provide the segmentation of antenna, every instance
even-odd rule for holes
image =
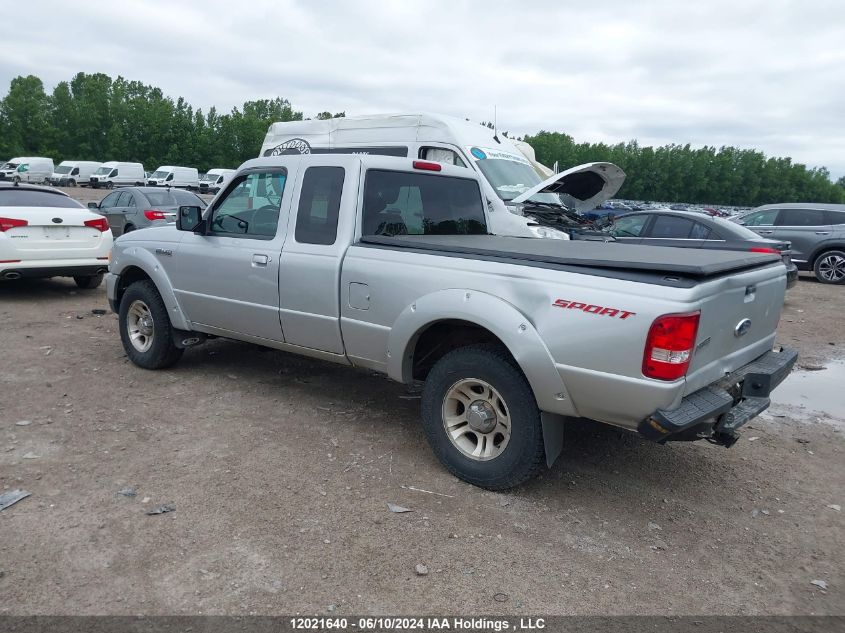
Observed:
[[[498,137],[497,126],[497,107],[498,106],[494,105],[494,139],[497,143],[501,143],[501,142]]]

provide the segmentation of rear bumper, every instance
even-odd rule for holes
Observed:
[[[87,265],[66,265],[35,267],[17,267],[13,264],[6,264],[0,265],[0,281],[7,281],[16,279],[29,278],[65,277],[86,276],[92,276],[101,273],[107,272],[108,268],[107,261],[101,264]]]
[[[783,348],[779,351],[770,351],[718,381],[684,398],[679,407],[670,411],[658,410],[639,424],[638,431],[645,437],[661,443],[668,441],[686,441],[705,439],[727,446],[732,445],[739,437],[737,429],[770,407],[770,392],[789,375],[797,359],[797,350]]]
[[[787,289],[791,288],[797,283],[798,279],[798,268],[796,264],[792,263],[791,265],[787,267]]]

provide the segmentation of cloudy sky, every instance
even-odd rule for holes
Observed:
[[[580,141],[618,142],[635,138],[642,144],[687,143],[755,148],[814,166],[828,166],[835,178],[845,174],[845,3],[840,0],[700,0],[696,2],[605,0],[601,2],[527,1],[287,1],[119,1],[105,2],[28,0],[25,11],[6,12],[0,24],[0,95],[14,76],[31,73],[42,77],[48,89],[79,71],[108,73],[159,86],[170,96],[183,96],[194,106],[226,110],[247,100],[283,96],[309,117],[322,110],[356,113],[431,111],[489,121],[497,105],[500,128],[521,134],[545,130],[565,131]]]

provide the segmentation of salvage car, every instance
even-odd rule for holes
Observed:
[[[17,184],[11,185],[0,183],[0,280],[10,280],[64,276],[73,278],[78,287],[88,289],[99,286],[106,271],[113,238],[106,219],[88,210],[66,194],[53,188]]]
[[[113,232],[116,237],[140,228],[161,224],[174,223],[178,207],[184,205],[195,205],[205,209],[206,202],[193,193],[178,189],[154,187],[126,187],[109,194],[99,202],[88,202],[88,208],[105,216]]]
[[[798,278],[798,268],[791,260],[790,242],[767,239],[733,222],[692,211],[678,211],[663,210],[631,213],[617,219],[603,230],[623,243],[644,245],[776,253],[780,255],[787,269],[787,288],[794,286]]]
[[[490,489],[505,489],[526,481],[561,453],[565,420],[581,416],[619,427],[657,441],[705,439],[728,447],[738,440],[740,427],[768,407],[770,392],[787,376],[797,359],[794,350],[772,348],[786,288],[786,268],[778,254],[639,246],[608,242],[529,239],[491,235],[480,177],[466,168],[410,158],[326,154],[274,156],[247,161],[209,207],[181,206],[175,226],[152,227],[117,239],[107,279],[107,298],[118,319],[121,342],[129,359],[141,369],[163,369],[177,362],[185,350],[211,337],[224,337],[383,373],[402,383],[422,382],[422,423],[429,445],[446,468],[467,482]]]
[[[812,271],[820,282],[828,284],[845,284],[845,204],[782,203],[761,206],[730,218],[735,222],[762,236],[778,240],[790,240],[793,251],[793,260],[801,270]]]

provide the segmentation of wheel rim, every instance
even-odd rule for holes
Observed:
[[[818,267],[819,276],[824,280],[830,282],[839,282],[845,279],[845,257],[835,254],[831,254],[823,257],[820,261]]]
[[[442,404],[442,418],[445,432],[451,443],[465,456],[476,461],[486,461],[497,458],[507,447],[511,434],[511,421],[508,406],[497,390],[484,380],[472,378],[467,378],[454,383],[447,391]]]
[[[143,353],[148,351],[152,345],[154,337],[154,321],[150,310],[147,304],[140,300],[135,300],[129,307],[127,314],[127,319],[126,326],[130,341],[133,347],[138,351]]]

